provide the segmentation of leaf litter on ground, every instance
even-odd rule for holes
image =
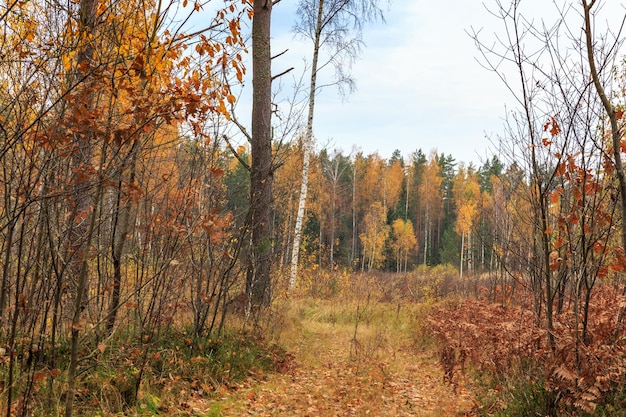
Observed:
[[[475,403],[472,395],[462,380],[455,386],[444,383],[442,370],[434,356],[432,349],[416,348],[411,340],[393,332],[386,332],[374,325],[360,325],[355,337],[355,324],[341,324],[303,319],[300,339],[287,348],[295,357],[290,366],[285,366],[282,372],[267,374],[252,373],[246,381],[234,387],[221,387],[214,396],[196,399],[192,407],[203,415],[240,416],[397,416],[467,416]],[[217,414],[207,414],[212,410],[219,410]]]

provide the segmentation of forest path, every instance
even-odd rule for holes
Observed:
[[[442,372],[431,350],[417,348],[414,327],[415,310],[395,311],[395,307],[358,311],[349,319],[343,315],[346,309],[339,306],[333,314],[332,307],[325,310],[300,314],[299,320],[290,323],[289,339],[281,342],[294,357],[293,364],[283,372],[264,375],[255,375],[236,389],[218,391],[218,397],[206,402],[210,416],[433,416],[461,416],[473,407],[472,395],[461,385],[454,389],[442,380]]]

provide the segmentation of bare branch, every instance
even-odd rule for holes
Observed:
[[[281,56],[287,52],[289,51],[289,49],[285,49],[284,51],[275,55],[271,57],[272,60]]]
[[[247,171],[250,171],[250,166],[243,158],[234,148],[231,143],[227,135],[223,135],[223,138],[227,145],[227,146],[233,155],[242,165]]]
[[[235,117],[234,105],[231,105],[231,112],[230,110],[231,117],[231,121],[238,127],[240,131],[246,138],[248,142],[251,142],[252,138],[250,134],[244,125],[240,123],[236,116]]]
[[[294,69],[294,67],[292,67],[276,75],[271,78],[272,81],[288,73]]]

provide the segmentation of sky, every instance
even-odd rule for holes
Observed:
[[[346,154],[361,151],[365,154],[377,153],[387,159],[397,149],[405,157],[420,148],[427,156],[433,150],[454,157],[457,161],[479,165],[497,152],[499,137],[503,136],[505,113],[516,106],[515,98],[496,74],[484,68],[479,62],[480,53],[469,33],[477,30],[488,43],[504,30],[503,22],[488,11],[495,7],[495,0],[392,0],[384,14],[387,21],[366,25],[363,32],[364,50],[351,69],[357,90],[346,98],[340,97],[336,88],[326,88],[316,98],[314,132],[318,149],[325,147],[330,151],[337,149]],[[287,96],[293,79],[301,76],[312,55],[312,46],[294,37],[293,30],[297,0],[282,0],[272,10],[272,54],[288,49],[286,53],[273,62],[273,73],[277,74],[293,66],[294,70],[280,79]],[[521,5],[525,15],[538,21],[556,19],[547,11],[551,2],[544,0],[522,0]],[[623,18],[625,11],[622,0],[605,0],[600,19]],[[238,118],[245,121],[249,113],[249,99],[251,88],[245,87],[238,105]],[[334,74],[330,67],[321,77],[323,82]]]
[[[328,88],[317,97],[314,130],[318,145],[341,150],[346,154],[360,150],[367,154],[377,152],[387,159],[397,148],[404,157],[420,148],[427,156],[432,150],[451,155],[458,161],[479,163],[493,153],[488,149],[493,147],[491,141],[502,129],[506,102],[513,98],[495,75],[482,67],[476,60],[478,53],[473,40],[467,32],[471,25],[483,26],[490,16],[479,1],[463,0],[434,1],[430,0],[395,0],[385,12],[385,22],[366,25],[362,37],[366,45],[360,58],[352,65],[352,73],[356,81],[357,90],[343,101],[335,88]],[[277,52],[282,46],[290,47],[288,54],[310,56],[311,45],[299,43],[289,31],[293,14],[284,3],[293,0],[282,0],[274,10],[273,34]],[[304,66],[303,62],[295,61],[296,71]],[[274,72],[280,72],[279,63],[274,63]],[[328,77],[334,73],[329,68]]]

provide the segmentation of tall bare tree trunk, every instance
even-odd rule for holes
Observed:
[[[330,216],[330,232],[329,265],[329,270],[332,271],[334,266],[334,259],[335,243],[334,245],[335,237],[335,208],[336,202],[335,204],[336,194],[336,184],[337,183],[333,182],[332,191],[331,209]]]
[[[289,290],[292,291],[295,289],[297,281],[297,274],[299,259],[299,252],[301,241],[308,186],[308,180],[310,160],[310,156],[312,145],[306,137],[303,144],[304,152],[301,186],[301,187],[296,220],[294,230],[294,236],[291,256],[290,269]],[[310,104],[309,109],[309,119],[312,120],[312,108]]]
[[[429,226],[430,222],[428,208],[427,206],[426,210],[424,226],[424,258],[423,263],[426,267],[427,264],[428,254],[429,233],[430,225]]]
[[[615,108],[608,97],[600,80],[600,76],[596,65],[593,47],[591,17],[591,10],[596,2],[596,0],[589,1],[583,0],[585,25],[584,30],[586,43],[587,57],[594,86],[608,116],[611,128],[611,136],[613,152],[613,160],[620,191],[621,225],[620,235],[622,248],[626,248],[626,176],[623,163],[621,156],[621,148],[620,144],[622,133],[618,125],[618,120]],[[622,327],[624,318],[626,315],[626,308],[623,308],[620,312],[617,323],[614,338],[616,340]],[[626,295],[626,284],[622,292]]]
[[[72,186],[70,201],[72,205],[69,218],[69,266],[68,271],[76,282],[71,331],[70,354],[68,372],[68,386],[65,401],[65,417],[71,417],[73,413],[73,406],[78,366],[78,349],[81,318],[89,282],[89,273],[88,260],[97,213],[96,207],[99,203],[99,191],[95,196],[90,194],[90,190],[93,186],[89,168],[93,157],[94,134],[90,132],[85,134],[74,133],[74,150],[71,158],[72,176],[71,180]],[[79,8],[79,15],[80,30],[84,44],[80,46],[77,55],[77,67],[82,69],[77,69],[75,77],[87,76],[93,65],[94,48],[91,38],[95,32],[97,15],[97,0],[81,0]],[[95,102],[92,92],[86,90],[83,94],[88,105],[88,110],[92,110]],[[90,203],[94,204],[90,211]]]
[[[289,284],[289,289],[294,290],[296,285],[299,254],[308,187],[308,182],[310,159],[310,155],[313,150],[314,139],[313,138],[313,126],[318,65],[321,34],[322,32],[322,21],[324,0],[320,0],[318,7],[317,20],[315,32],[313,58],[311,70],[311,74],[309,94],[309,103],[306,132],[303,144],[303,150],[304,154],[300,195],[294,235]]]
[[[356,258],[357,252],[357,234],[356,219],[357,215],[356,210],[357,212],[356,201],[356,184],[357,170],[356,159],[354,163],[353,173],[352,196],[352,251],[350,260],[352,264]]]
[[[465,231],[463,230],[462,234],[462,238],[460,256],[460,279],[464,278],[463,277],[463,269],[464,257],[465,237]]]
[[[252,59],[253,79],[252,134],[251,149],[252,153],[251,176],[251,227],[252,251],[250,271],[247,278],[246,287],[254,312],[270,304],[271,290],[271,279],[270,275],[272,246],[271,215],[272,199],[272,146],[271,111],[271,60],[270,37],[272,0],[254,1],[253,9],[254,13],[252,28]]]
[[[126,163],[121,163],[120,168],[116,198],[111,244],[111,255],[114,269],[112,290],[111,295],[106,322],[106,327],[107,333],[111,333],[115,324],[120,303],[122,276],[122,258],[124,246],[127,239],[130,226],[131,210],[131,200],[130,196],[124,196],[123,186],[124,170]],[[127,157],[129,158],[129,176],[128,183],[132,185],[135,181],[137,156],[140,146],[137,140],[132,146]]]

